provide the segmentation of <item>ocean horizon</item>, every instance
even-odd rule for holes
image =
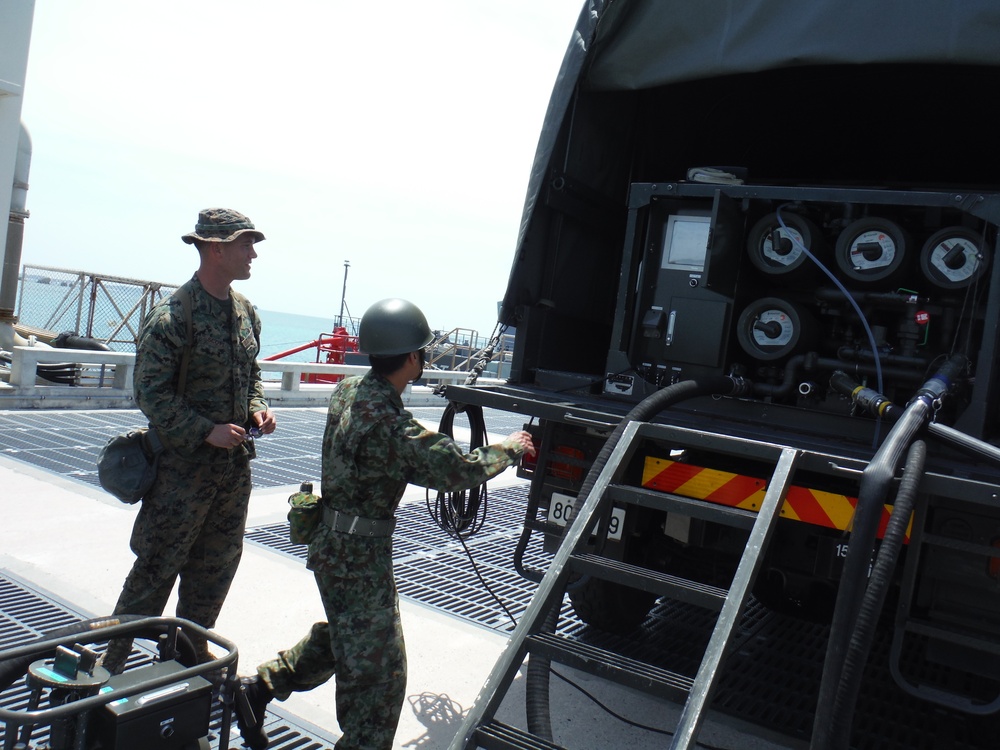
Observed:
[[[140,297],[144,289],[136,284],[107,280],[100,282],[100,293],[89,301],[89,287],[83,290],[77,274],[46,269],[22,276],[18,289],[17,312],[20,324],[43,331],[50,331],[55,334],[66,332],[90,336],[99,341],[109,341],[112,348],[119,351],[134,351],[134,344],[129,337],[123,340],[122,334],[138,330]],[[315,341],[323,334],[332,334],[339,316],[324,317],[263,309],[255,306],[261,322],[260,359],[269,358]],[[486,342],[483,333],[458,328],[455,343],[475,346]],[[287,361],[304,362],[317,362],[317,351],[311,348],[282,358]],[[356,334],[358,319],[345,317],[344,324],[351,334]],[[128,317],[130,321],[126,328],[122,327],[122,317]]]
[[[257,312],[261,322],[261,350],[258,358],[263,359],[314,341],[322,334],[331,334],[336,324],[336,316],[329,318],[266,310],[257,307]],[[287,356],[286,361],[311,362],[316,361],[316,349],[310,349]],[[345,321],[349,331],[353,332],[351,321]]]

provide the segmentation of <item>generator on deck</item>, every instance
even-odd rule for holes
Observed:
[[[21,705],[0,709],[0,730],[4,750],[133,750],[140,748],[167,750],[209,750],[210,718],[217,707],[221,707],[218,731],[218,747],[228,748],[238,653],[234,644],[190,621],[167,617],[124,616],[92,619],[58,629],[33,641],[0,651],[0,690],[23,691],[27,698]],[[121,637],[146,639],[155,642],[157,658],[140,659],[140,663],[131,664],[120,674],[112,674],[100,664],[102,643]],[[190,638],[205,638],[225,654],[199,665]]]

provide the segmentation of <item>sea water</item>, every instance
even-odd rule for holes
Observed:
[[[280,353],[317,340],[321,334],[331,334],[336,322],[335,318],[325,318],[257,309],[262,328],[261,335],[261,359]],[[283,358],[285,361],[308,362],[316,362],[316,349],[309,349]]]
[[[21,324],[58,333],[66,331],[84,335],[89,321],[91,337],[103,341],[114,338],[113,350],[134,351],[129,330],[138,331],[140,304],[143,288],[134,284],[124,284],[101,277],[94,286],[88,281],[81,293],[82,281],[76,273],[31,269],[19,285],[16,310]],[[265,358],[317,340],[321,334],[332,334],[337,316],[327,318],[256,309],[262,325],[260,358]],[[285,361],[308,362],[317,361],[315,348],[284,357]],[[344,318],[345,325],[353,334],[357,322]],[[129,319],[129,327],[121,331],[121,320]]]

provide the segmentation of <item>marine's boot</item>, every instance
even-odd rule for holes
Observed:
[[[266,707],[273,697],[269,687],[255,674],[250,677],[241,677],[235,697],[234,706],[238,727],[245,744],[252,750],[266,750],[269,741],[263,726],[266,714]]]

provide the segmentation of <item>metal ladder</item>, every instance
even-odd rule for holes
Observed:
[[[694,746],[727,651],[738,626],[793,475],[801,450],[769,445],[769,459],[776,465],[759,510],[754,512],[612,484],[620,478],[640,439],[671,428],[633,421],[625,427],[618,442],[579,509],[534,596],[451,745],[451,750],[481,747],[490,750],[558,750],[558,745],[494,719],[495,715],[527,654],[535,654],[653,694],[685,703],[670,747],[678,750]],[[580,573],[617,582],[720,611],[698,671],[693,679],[545,631],[544,622],[552,607],[559,606],[570,574]],[[751,530],[729,591],[586,553],[588,542],[609,502],[635,502],[641,495],[648,504],[654,495],[664,508],[719,523]]]
[[[957,623],[919,613],[916,605],[918,572],[925,556],[934,549],[967,559],[973,570],[991,560],[1000,559],[1000,550],[993,546],[948,537],[928,530],[930,509],[927,503],[919,503],[915,511],[897,610],[889,661],[890,669],[897,686],[917,698],[972,714],[991,715],[1000,709],[1000,689],[996,689],[997,679],[990,680],[996,692],[991,696],[974,698],[960,691],[924,682],[907,673],[903,666],[908,657],[907,645],[911,638],[921,638],[939,651],[939,662],[944,652],[951,655],[945,659],[953,676],[982,674],[984,665],[1000,662],[1000,644],[991,632],[973,632]]]

